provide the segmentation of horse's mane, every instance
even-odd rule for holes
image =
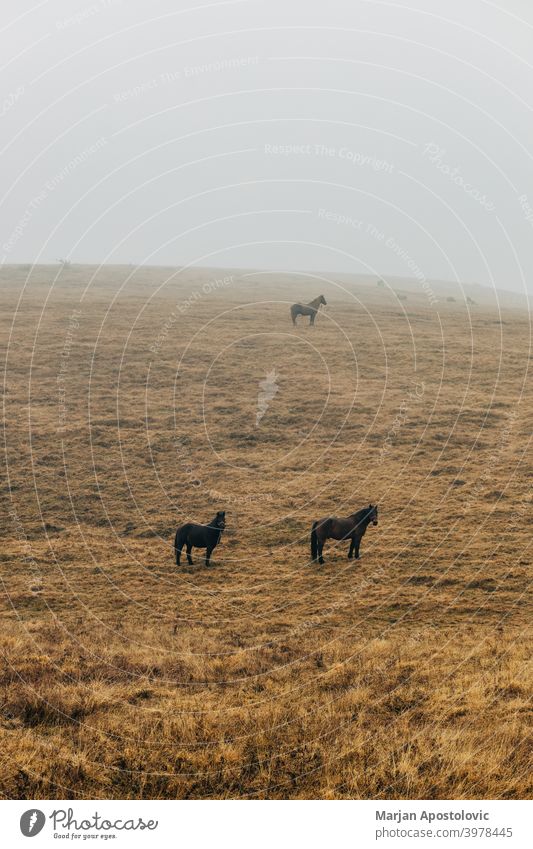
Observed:
[[[357,521],[362,521],[363,519],[369,517],[372,512],[375,509],[374,506],[370,506],[361,509],[353,514],[353,518],[359,520]]]

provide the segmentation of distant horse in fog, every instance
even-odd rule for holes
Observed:
[[[174,545],[176,557],[176,563],[179,567],[182,550],[184,545],[186,546],[186,554],[189,565],[193,565],[191,551],[193,546],[206,549],[205,565],[209,566],[212,552],[219,542],[223,531],[225,528],[225,512],[219,511],[214,518],[209,524],[205,525],[193,523],[187,523],[178,527],[175,537]]]
[[[375,527],[378,523],[378,506],[370,504],[368,508],[364,508],[345,518],[326,518],[313,522],[311,534],[311,560],[324,564],[322,553],[325,541],[329,538],[337,540],[351,539],[348,557],[358,559],[361,539],[371,521]]]
[[[320,295],[312,301],[307,304],[301,304],[299,303],[291,305],[290,312],[293,325],[296,326],[296,319],[299,315],[306,316],[310,316],[310,325],[314,325],[315,319],[318,311],[321,305],[326,305],[326,301],[323,295]]]

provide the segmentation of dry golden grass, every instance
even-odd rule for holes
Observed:
[[[286,275],[251,275],[202,294],[202,285],[230,272],[145,270],[72,268],[54,282],[55,269],[36,269],[24,289],[26,271],[2,270],[2,342],[7,353],[5,400],[6,479],[3,485],[0,716],[0,792],[8,798],[228,798],[516,798],[532,796],[530,671],[531,455],[528,450],[533,421],[528,314],[441,300],[431,307],[423,290],[400,302],[387,289]],[[345,515],[373,500],[380,503],[380,526],[367,530],[358,563],[346,559],[346,546],[327,545],[323,568],[308,564],[310,522],[328,514]],[[196,551],[194,567],[175,568],[171,548],[174,526],[185,518],[207,519],[225,507],[228,529],[207,570]],[[329,305],[314,329],[289,324],[288,303],[323,291]],[[258,427],[255,423],[259,381],[276,368],[279,390]]]

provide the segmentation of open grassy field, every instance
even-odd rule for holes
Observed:
[[[310,275],[75,267],[1,270],[1,340],[6,359],[4,392],[5,476],[2,485],[0,732],[0,792],[8,798],[512,798],[533,796],[531,729],[531,520],[533,464],[530,447],[533,419],[529,314],[489,300],[472,305],[415,287],[400,298],[389,288],[362,281],[313,279]],[[347,544],[327,544],[323,567],[308,562],[311,521],[329,515],[346,515],[370,503],[379,503],[380,526],[367,529],[359,562],[346,559]],[[175,567],[171,543],[176,525],[187,519],[206,520],[225,508],[227,530],[207,570],[198,551],[193,566]],[[289,304],[323,293],[328,304],[313,328],[289,323]]]

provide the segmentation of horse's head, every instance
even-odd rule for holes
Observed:
[[[215,522],[215,526],[222,530],[225,528],[225,511],[218,511],[216,517]]]
[[[370,504],[368,510],[367,514],[369,521],[371,521],[374,526],[378,526],[378,506]]]
[[[327,303],[323,295],[320,295],[319,302],[323,305],[327,305]]]

